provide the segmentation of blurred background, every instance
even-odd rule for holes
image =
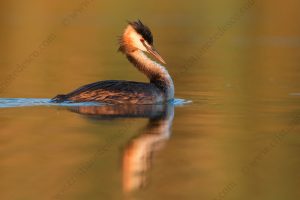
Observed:
[[[141,129],[149,123],[146,119],[91,120],[64,109],[55,107],[13,108],[0,109],[0,199],[7,199],[195,199],[299,199],[300,174],[299,170],[300,124],[300,25],[300,2],[295,0],[281,1],[257,0],[242,1],[234,0],[141,1],[131,0],[124,2],[118,1],[80,0],[51,1],[23,0],[0,1],[0,72],[1,98],[50,98],[60,93],[65,93],[85,84],[105,79],[147,81],[146,77],[133,68],[123,55],[117,52],[118,46],[117,38],[122,34],[128,20],[140,19],[151,28],[154,38],[154,44],[167,63],[167,67],[175,83],[176,97],[191,100],[191,104],[175,107],[175,116],[170,137],[162,149],[155,153],[150,169],[146,171],[147,180],[141,190],[124,192],[122,158],[129,142],[141,134]],[[119,132],[123,133],[112,140],[106,152],[93,160],[93,155],[98,149],[103,147]],[[80,175],[75,175],[82,165],[92,159],[95,163]]]

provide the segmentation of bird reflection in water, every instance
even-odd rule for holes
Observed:
[[[123,189],[125,193],[131,192],[144,187],[147,183],[147,172],[150,169],[154,153],[162,149],[162,148],[171,135],[171,128],[174,115],[174,105],[170,104],[163,105],[114,105],[104,106],[74,107],[69,110],[92,118],[102,120],[124,118],[149,118],[148,124],[144,128],[140,130],[138,135],[130,140],[125,147],[123,151],[122,167],[123,175]]]

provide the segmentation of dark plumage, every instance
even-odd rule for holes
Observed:
[[[93,83],[83,86],[76,90],[72,92],[65,95],[58,95],[51,100],[57,102],[62,102],[67,100],[74,102],[103,102],[113,104],[154,104],[157,99],[163,99],[162,93],[154,84],[148,83],[144,83],[131,81],[115,80],[110,80],[106,81],[101,81]]]
[[[137,32],[137,33],[141,34],[146,41],[150,44],[153,45],[153,37],[151,32],[149,28],[150,27],[145,26],[140,20],[136,21],[130,22],[129,23]]]

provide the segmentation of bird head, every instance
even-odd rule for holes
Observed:
[[[151,32],[149,28],[143,24],[140,20],[136,20],[138,21],[129,22],[120,40],[120,46],[119,50],[124,53],[128,53],[133,52],[137,50],[141,50],[142,51],[147,52],[153,56],[158,60],[163,63],[166,63],[163,59],[155,49],[153,45],[153,37]]]

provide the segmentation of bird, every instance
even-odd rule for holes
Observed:
[[[68,102],[95,102],[113,104],[136,104],[140,105],[159,104],[164,104],[173,100],[174,96],[174,84],[172,79],[166,68],[161,64],[167,64],[154,47],[153,36],[148,26],[144,25],[139,19],[135,21],[129,21],[122,35],[119,39],[119,51],[125,55],[131,64],[148,78],[149,82],[139,82],[123,80],[110,80],[100,81],[85,85],[69,93],[58,95],[51,99],[51,102],[57,103]],[[152,55],[157,61],[149,58],[146,54]]]

